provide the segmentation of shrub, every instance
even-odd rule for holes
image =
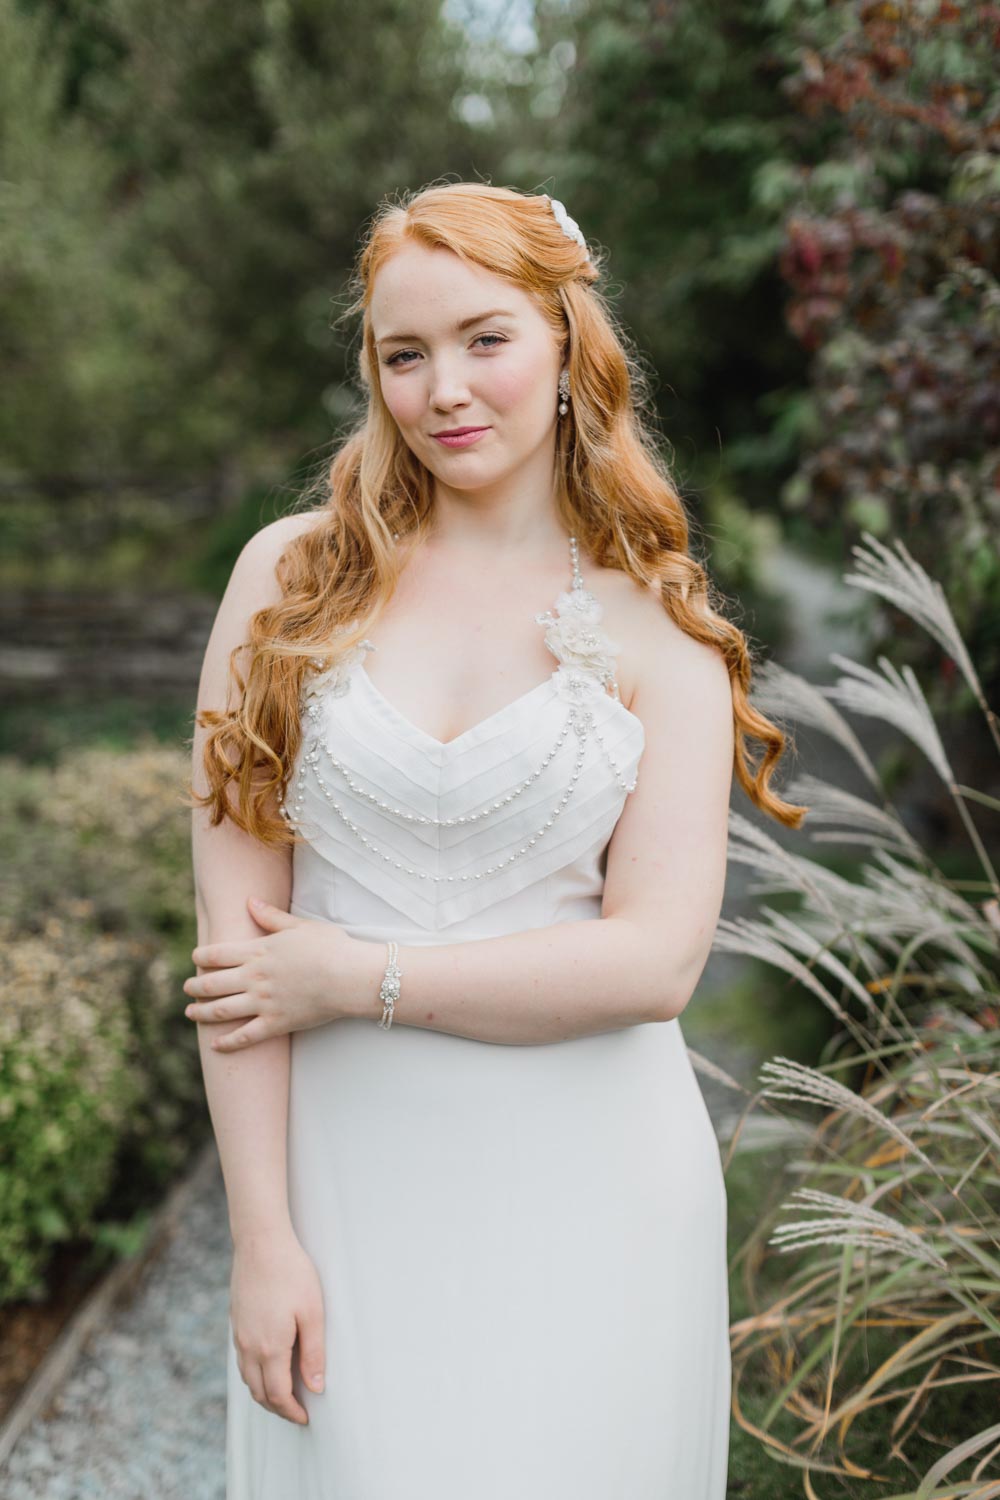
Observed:
[[[194,905],[189,852],[189,816],[181,799],[188,758],[177,749],[147,744],[128,752],[92,747],[65,755],[54,768],[26,767],[9,758],[0,763],[0,1196],[0,1302],[39,1291],[52,1248],[61,1240],[94,1238],[98,1216],[110,1206],[126,1214],[157,1196],[207,1127],[194,1030],[183,1017],[182,977],[192,971]]]
[[[18,935],[6,921],[0,929],[3,957],[0,969],[0,1302],[40,1290],[39,1275],[55,1242],[88,1234],[93,1229],[93,1216],[111,1187],[119,1145],[142,1095],[142,1074],[132,1067],[133,1047],[126,996],[164,990],[167,978],[162,960],[141,941],[101,934],[82,936],[80,927],[53,917],[33,936]]]

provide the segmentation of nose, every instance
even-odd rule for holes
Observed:
[[[460,367],[452,361],[445,359],[439,359],[434,362],[431,375],[429,401],[437,411],[446,412],[469,403],[469,391],[467,381]]]

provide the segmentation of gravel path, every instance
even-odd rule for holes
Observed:
[[[27,1428],[0,1477],[1,1500],[225,1500],[225,1364],[231,1244],[218,1160],[211,1171],[201,1176],[178,1230],[146,1269],[136,1291],[81,1356],[51,1410]],[[843,587],[836,576],[779,548],[771,566],[791,604],[795,649],[785,664],[814,680],[829,680],[828,650],[856,653],[852,628],[832,629],[825,612],[857,600],[857,591]],[[696,1006],[684,1028],[687,1043],[747,1083],[759,1061],[739,1040],[738,1017],[730,1041],[700,1041]],[[727,989],[741,961],[719,953],[711,957],[701,983],[705,989]],[[748,909],[747,870],[730,866],[724,911],[731,916]],[[733,1094],[699,1078],[716,1127],[732,1115]]]
[[[117,1310],[109,1325],[91,1339],[45,1418],[36,1420],[21,1437],[0,1477],[1,1500],[224,1500],[225,1384],[230,1239],[221,1174],[216,1157],[212,1171],[200,1174],[197,1191],[188,1202],[183,1223],[145,1270],[134,1298]]]

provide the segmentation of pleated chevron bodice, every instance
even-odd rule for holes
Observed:
[[[295,911],[336,920],[357,935],[376,937],[405,917],[420,930],[434,933],[481,913],[493,913],[496,932],[599,913],[608,843],[636,777],[645,741],[643,724],[621,701],[614,673],[617,648],[602,629],[602,606],[582,582],[575,538],[571,538],[573,585],[556,600],[555,611],[535,615],[558,665],[546,680],[448,742],[438,740],[398,712],[373,682],[361,657],[373,644],[366,641],[332,670],[314,679],[304,695],[305,730],[284,815],[303,837],[294,854]]]

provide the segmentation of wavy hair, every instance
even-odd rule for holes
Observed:
[[[399,540],[417,542],[429,527],[434,478],[406,444],[381,394],[369,307],[378,270],[408,242],[442,248],[515,284],[533,296],[567,359],[573,397],[570,413],[557,427],[558,512],[568,532],[578,536],[582,555],[657,588],[665,610],[685,633],[722,651],[732,685],[735,777],[755,806],[788,827],[799,827],[808,808],[785,801],[771,789],[772,776],[786,745],[786,734],[749,702],[752,660],[746,635],[724,616],[706,571],[689,552],[689,525],[684,506],[658,447],[644,369],[600,288],[601,258],[563,233],[546,196],[481,183],[457,182],[426,187],[380,205],[367,226],[349,287],[354,297],[344,314],[364,317],[358,371],[367,395],[367,409],[303,496],[314,507],[315,524],[288,543],[275,569],[283,597],[250,617],[247,641],[229,657],[238,706],[200,711],[195,722],[208,730],[203,751],[208,794],[188,789],[195,805],[211,807],[213,827],[227,817],[269,846],[299,841],[280,810],[301,742],[300,707],[308,673],[327,670],[358,644],[394,590],[401,570]],[[240,673],[235,657],[248,649],[247,676]]]

